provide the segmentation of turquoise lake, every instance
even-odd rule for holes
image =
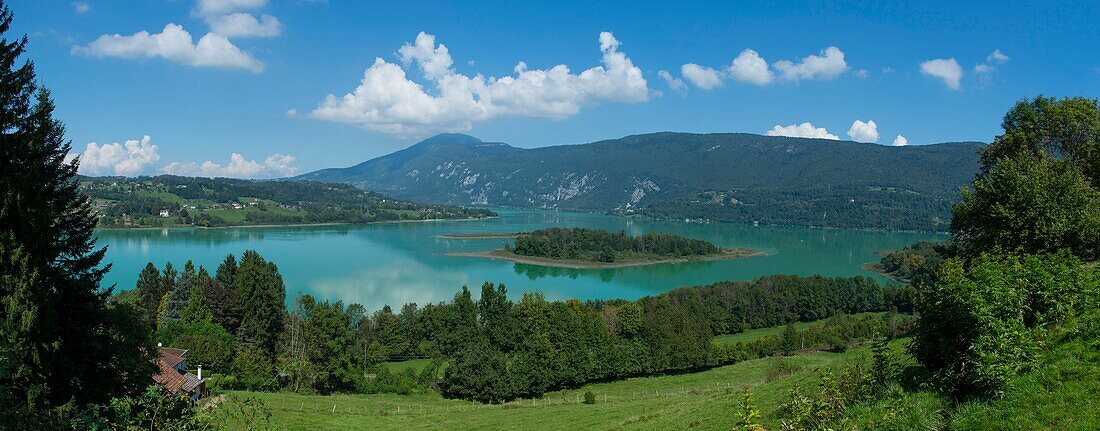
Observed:
[[[860,268],[861,264],[878,260],[877,250],[896,249],[920,240],[943,240],[946,236],[931,234],[855,230],[771,227],[718,223],[696,223],[628,218],[594,214],[545,211],[497,210],[502,215],[494,220],[325,226],[98,230],[99,244],[110,246],[105,260],[113,265],[104,282],[123,290],[132,288],[141,269],[150,261],[160,267],[170,260],[179,270],[188,259],[213,271],[229,252],[239,256],[244,250],[254,249],[277,264],[287,286],[288,299],[305,292],[322,299],[361,303],[371,311],[387,304],[397,307],[407,302],[426,303],[450,300],[463,284],[471,287],[476,295],[483,282],[505,283],[510,295],[518,299],[522,292],[540,290],[550,299],[638,298],[683,286],[701,285],[724,280],[746,280],[769,274],[788,274],[840,276],[865,275],[884,281],[880,276]],[[487,250],[502,247],[503,239],[444,239],[441,235],[467,233],[505,233],[535,230],[551,226],[600,228],[615,231],[622,229],[632,235],[661,231],[710,241],[721,247],[744,247],[765,250],[766,255],[731,260],[662,264],[636,267],[586,270],[551,268],[480,258],[448,256],[452,252]]]

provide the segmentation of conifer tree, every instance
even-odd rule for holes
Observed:
[[[100,281],[109,267],[101,264],[106,248],[97,248],[93,230],[98,222],[88,198],[78,192],[78,159],[68,159],[70,148],[63,125],[53,117],[54,105],[48,90],[39,86],[32,62],[22,59],[27,43],[26,36],[11,38],[12,13],[0,0],[0,399],[0,426],[19,424],[27,429],[52,428],[57,406],[105,402],[115,396],[136,393],[148,385],[154,367],[146,354],[152,350],[150,333],[136,309],[124,303],[107,303],[112,287],[100,288]]]

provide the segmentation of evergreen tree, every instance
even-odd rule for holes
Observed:
[[[32,62],[21,60],[27,41],[25,36],[9,40],[12,14],[0,1],[0,202],[0,397],[6,405],[0,409],[0,424],[34,429],[56,427],[47,423],[54,415],[42,414],[65,404],[103,403],[115,396],[135,394],[147,385],[154,368],[146,353],[152,351],[151,337],[137,310],[123,303],[107,303],[112,288],[100,289],[101,278],[110,267],[101,264],[106,249],[96,247],[93,229],[97,222],[89,200],[78,191],[78,160],[66,161],[71,145],[65,140],[63,124],[53,118],[54,105],[48,90],[38,87]]]
[[[179,320],[184,309],[188,307],[197,279],[193,263],[190,260],[186,262],[184,271],[176,281],[173,288],[169,293],[168,299],[163,310],[160,310],[159,321],[163,323],[172,321]],[[165,272],[167,277],[169,266]]]
[[[236,284],[236,276],[238,268],[237,260],[233,254],[228,254],[224,260],[217,269],[215,275],[215,279],[224,286],[231,288],[235,288]]]
[[[140,274],[135,287],[141,305],[149,320],[151,326],[155,326],[158,314],[157,311],[160,301],[164,293],[162,289],[161,276],[160,272],[152,262],[148,262]]]
[[[275,357],[278,339],[283,330],[285,310],[285,286],[275,264],[266,261],[254,249],[244,252],[235,278],[238,297],[238,303],[242,310],[242,317],[237,336],[239,341],[246,345],[251,346],[266,354],[269,359]]]

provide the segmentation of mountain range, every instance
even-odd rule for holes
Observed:
[[[526,149],[461,134],[440,134],[393,153],[346,168],[325,169],[301,175],[299,179],[348,183],[370,190],[416,201],[481,206],[523,207],[596,211],[680,219],[700,219],[780,225],[847,227],[942,231],[948,226],[951,203],[959,198],[959,188],[970,183],[978,171],[978,152],[982,142],[959,142],[899,147],[843,141],[743,134],[697,134],[665,132],[632,136],[577,145],[564,145]]]

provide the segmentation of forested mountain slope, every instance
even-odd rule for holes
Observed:
[[[326,169],[302,175],[301,179],[342,182],[412,200],[456,204],[592,210],[675,218],[700,218],[769,224],[933,230],[945,230],[951,204],[958,196],[958,188],[969,183],[977,172],[980,143],[969,142],[903,147],[891,147],[853,142],[740,134],[653,133],[585,144],[524,149],[459,134],[440,134],[408,148],[346,168]]]

